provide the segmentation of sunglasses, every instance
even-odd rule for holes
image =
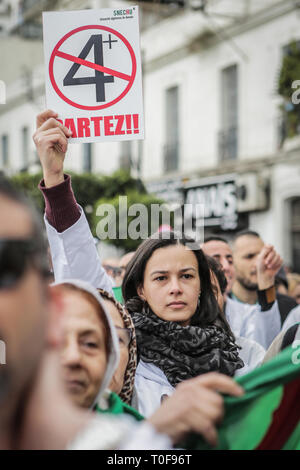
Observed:
[[[30,264],[33,266],[46,278],[49,274],[49,269],[47,266],[44,254],[40,246],[32,239],[0,239],[0,289],[8,289],[15,286],[25,273]]]
[[[116,277],[121,275],[122,273],[122,268],[111,266],[106,264],[102,266],[109,272],[111,272],[112,277]]]

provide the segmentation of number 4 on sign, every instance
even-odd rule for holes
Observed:
[[[105,83],[114,83],[114,76],[110,75],[104,75],[104,72],[95,69],[95,75],[90,77],[82,77],[74,78],[74,76],[82,65],[83,64],[78,63],[74,63],[65,77],[63,83],[64,86],[82,85],[91,84],[95,84],[96,88],[96,102],[105,102]],[[101,33],[98,35],[92,35],[91,37],[82,50],[78,58],[84,60],[87,56],[92,48],[94,46],[94,63],[99,66],[103,67],[103,42],[108,42],[111,49],[111,43],[116,41],[112,41],[110,37],[108,41],[103,41]]]

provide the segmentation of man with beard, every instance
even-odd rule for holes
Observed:
[[[232,287],[235,280],[235,271],[233,261],[233,255],[232,250],[227,240],[221,237],[217,236],[211,236],[206,238],[201,247],[205,254],[213,258],[222,266],[224,274],[225,274],[227,283],[225,297],[231,292]]]
[[[258,273],[256,289],[256,294],[258,302],[253,305],[247,303],[243,303],[232,297],[232,287],[234,284],[236,276],[232,249],[226,239],[216,236],[212,236],[205,239],[201,247],[205,254],[213,258],[221,265],[226,278],[227,284],[226,291],[224,288],[224,312],[234,334],[239,337],[243,337],[254,340],[267,349],[280,330],[281,326],[280,315],[274,289],[275,275],[281,264],[281,259],[272,246],[264,246],[256,257],[255,264]]]
[[[236,278],[232,288],[232,298],[237,301],[247,304],[253,305],[257,303],[258,299],[257,292],[258,288],[257,265],[257,261],[258,257],[265,245],[257,232],[248,230],[241,232],[236,236],[233,246],[233,256]],[[277,293],[276,296],[278,303],[281,319],[281,323],[283,323],[291,309],[296,306],[288,296]],[[267,258],[267,264],[269,261]]]

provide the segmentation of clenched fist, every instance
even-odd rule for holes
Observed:
[[[46,110],[37,116],[36,125],[36,131],[33,136],[33,139],[36,146],[38,155],[42,166],[45,184],[46,187],[54,186],[64,181],[63,167],[65,156],[68,146],[68,138],[71,137],[72,133],[69,129],[60,123],[57,119],[58,114],[51,110]]]

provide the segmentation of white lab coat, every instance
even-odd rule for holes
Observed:
[[[266,349],[269,347],[273,340],[279,333],[281,329],[281,319],[277,299],[268,311],[261,311],[261,307],[257,304],[253,305],[245,304],[234,300],[228,297],[226,301],[225,314],[228,321],[233,332],[236,337],[244,337],[255,341]]]
[[[158,433],[152,425],[145,421],[137,423],[133,418],[127,415],[101,415],[97,414],[88,423],[86,427],[81,430],[69,444],[67,450],[160,450],[172,450],[173,448],[170,438],[167,435]]]
[[[285,320],[282,327],[282,331],[285,331],[295,324],[298,323],[300,323],[300,305],[291,310]]]
[[[152,363],[147,363],[141,360],[140,360],[137,367],[135,378],[135,389],[137,394],[138,404],[138,412],[147,418],[155,412],[160,407],[163,395],[171,396],[175,388],[169,383],[167,378],[163,371]]]
[[[96,288],[101,288],[112,293],[112,282],[102,266],[89,226],[84,213],[80,206],[81,216],[77,222],[62,233],[57,232],[55,228],[50,225],[45,216],[45,221],[47,233],[51,254],[55,280],[57,282],[61,282],[67,278],[78,279],[86,281]]]

